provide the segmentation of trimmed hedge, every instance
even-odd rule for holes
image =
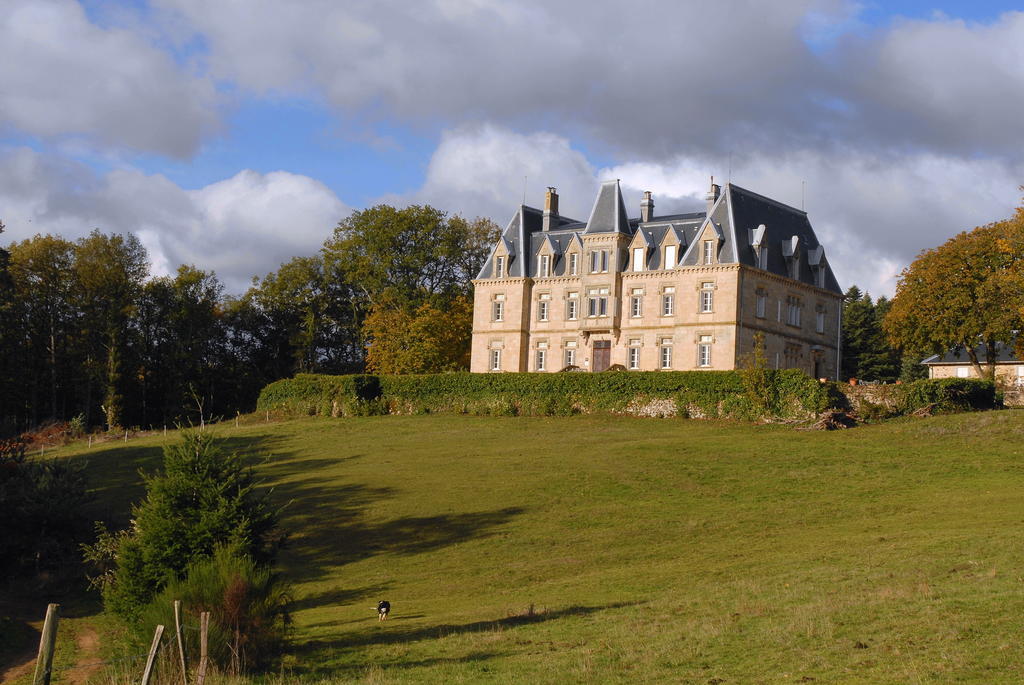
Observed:
[[[390,413],[425,413],[434,412],[491,415],[562,415],[600,412],[663,416],[758,418],[762,415],[810,417],[831,405],[830,389],[798,370],[768,371],[773,392],[767,411],[756,410],[741,374],[735,371],[655,372],[452,374],[385,376],[331,376],[304,374],[266,386],[257,403],[260,409],[312,415],[345,416]]]

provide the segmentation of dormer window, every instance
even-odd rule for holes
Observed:
[[[578,272],[579,254],[576,252],[571,252],[568,257],[568,270],[570,276],[578,276]]]
[[[799,252],[795,252],[793,256],[789,259],[789,274],[790,278],[797,280],[800,274]]]
[[[714,240],[703,240],[703,248],[702,263],[706,265],[713,264],[714,262]]]
[[[665,260],[663,268],[666,269],[671,269],[676,267],[678,262],[677,254],[678,248],[677,244],[665,245]]]
[[[539,259],[538,274],[540,278],[546,278],[550,276],[550,271],[551,259],[550,255],[540,255]]]
[[[505,274],[505,264],[506,256],[497,256],[495,260],[494,273],[494,278],[503,278]]]
[[[645,258],[645,254],[646,250],[643,248],[633,248],[633,257],[632,270],[635,272],[640,272],[644,270]]]

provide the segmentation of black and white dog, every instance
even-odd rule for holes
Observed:
[[[390,611],[391,607],[390,603],[386,600],[382,600],[377,604],[378,620],[383,621],[387,620],[388,615]]]

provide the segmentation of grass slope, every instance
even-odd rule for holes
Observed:
[[[832,433],[798,432],[786,427],[609,417],[509,418],[438,416],[315,419],[214,429],[235,449],[262,456],[257,471],[285,508],[283,525],[293,533],[282,566],[296,583],[294,672],[297,677],[378,682],[629,682],[756,683],[801,682],[1021,682],[1024,626],[1024,414],[1006,411],[891,423]],[[156,468],[161,438],[90,451],[89,457],[103,514],[120,515],[141,495],[137,467]],[[370,607],[383,597],[393,602],[393,620],[379,626]]]

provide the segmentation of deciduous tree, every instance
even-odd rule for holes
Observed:
[[[385,303],[375,306],[365,321],[364,330],[368,343],[366,363],[369,371],[384,374],[436,373],[469,369],[472,317],[472,303],[467,296],[457,296],[442,309],[426,302],[413,310]]]
[[[939,247],[923,251],[902,273],[891,308],[885,319],[885,329],[894,345],[901,348],[941,353],[956,345],[962,347],[979,376],[993,377],[995,369],[995,342],[1010,341],[1024,323],[1024,302],[1021,298],[1024,280],[1024,207],[1017,209],[1014,217],[958,234]],[[980,344],[984,344],[985,356],[979,359],[975,348]]]

